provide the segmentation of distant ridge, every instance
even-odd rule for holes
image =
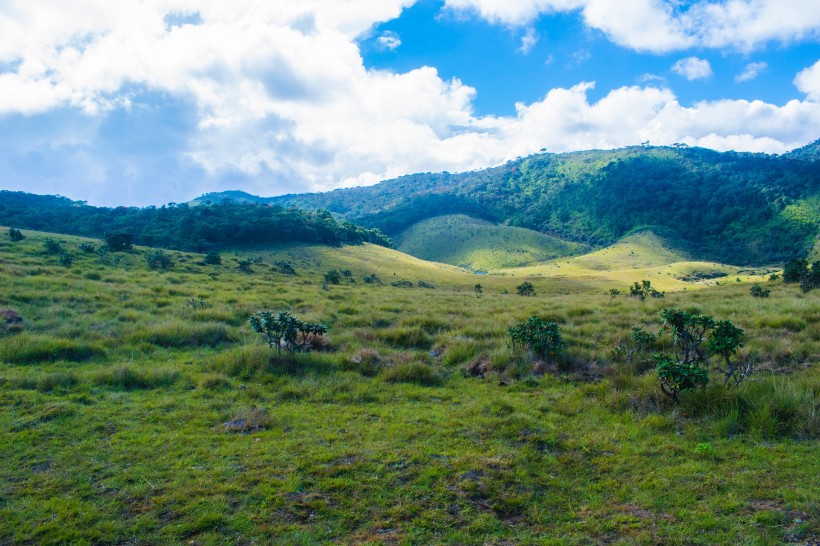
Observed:
[[[514,160],[498,167],[463,173],[423,173],[404,176],[371,186],[314,193],[261,198],[241,192],[223,192],[207,194],[210,201],[241,199],[308,210],[326,210],[341,218],[395,236],[428,219],[443,215],[462,214],[496,224],[527,228],[571,242],[602,248],[639,229],[651,229],[673,247],[700,259],[751,265],[777,263],[796,256],[806,256],[820,235],[820,161],[820,140],[780,156],[758,153],[723,152],[680,145],[663,147],[637,146],[613,150],[595,150],[558,154],[544,153]]]

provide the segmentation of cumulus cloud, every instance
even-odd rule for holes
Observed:
[[[393,51],[397,49],[402,43],[400,38],[398,34],[394,32],[390,31],[385,31],[375,40],[381,49]]]
[[[546,148],[552,151],[618,147],[648,140],[656,144],[686,143],[724,149],[782,152],[817,138],[812,129],[820,126],[818,64],[799,75],[795,83],[812,99],[778,106],[755,101],[721,101],[681,107],[673,93],[657,82],[612,90],[595,102],[588,97],[592,82],[548,91],[541,100],[518,105],[514,116],[477,116],[472,109],[476,90],[456,79],[444,79],[432,66],[401,73],[365,69],[356,40],[378,23],[397,17],[413,0],[303,0],[299,2],[240,0],[229,5],[217,0],[121,0],[115,4],[102,0],[7,1],[0,12],[0,170],[3,188],[68,194],[105,204],[145,204],[185,200],[207,190],[238,188],[266,195],[369,183],[412,172],[467,170],[492,165]],[[541,2],[556,9],[581,2]],[[496,3],[500,10],[515,0]]]
[[[696,0],[688,5],[676,0],[632,0],[628,2],[615,2],[611,0],[445,0],[449,9],[475,13],[491,22],[508,25],[527,25],[543,13],[579,11],[587,25],[603,32],[615,43],[638,51],[667,52],[697,46],[715,48],[732,47],[746,52],[770,41],[790,42],[820,36],[820,3],[801,0],[728,0],[721,2],[710,0]]]
[[[695,57],[688,57],[678,61],[671,67],[672,71],[682,76],[690,81],[701,79],[705,79],[713,75],[711,65],[708,60],[702,59]]]
[[[735,81],[742,82],[750,81],[755,79],[763,72],[768,69],[768,64],[764,62],[756,62],[747,64],[743,72],[739,74],[735,77]]]
[[[805,69],[798,73],[794,81],[795,84],[799,90],[807,95],[811,100],[820,101],[820,60],[813,65]]]

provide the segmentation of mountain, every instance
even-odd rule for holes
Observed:
[[[561,154],[543,153],[511,161],[501,166],[467,173],[424,173],[405,176],[368,187],[342,189],[324,193],[288,195],[264,199],[267,203],[310,210],[326,210],[342,218],[397,236],[420,222],[442,215],[462,214],[494,224],[526,228],[571,242],[603,248],[634,232],[648,229],[664,239],[669,245],[696,258],[743,264],[776,263],[809,253],[820,232],[820,162],[816,161],[820,144],[816,142],[782,156],[718,151],[680,145],[669,147],[639,146],[607,151],[596,150]],[[228,194],[209,194],[212,200]]]

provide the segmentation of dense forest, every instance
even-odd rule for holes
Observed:
[[[0,225],[59,233],[102,238],[106,233],[117,232],[132,234],[135,244],[173,249],[199,251],[236,245],[281,242],[302,242],[335,245],[368,242],[384,246],[392,246],[392,242],[377,230],[364,228],[342,220],[336,220],[326,211],[308,212],[284,207],[248,203],[193,206],[182,204],[170,206],[140,208],[130,207],[104,208],[90,206],[58,196],[41,196],[20,192],[0,191]]]
[[[456,174],[445,173],[409,175],[368,187],[338,190],[319,194],[290,195],[264,199],[237,192],[205,196],[212,201],[241,199],[314,210],[324,209],[348,220],[394,235],[419,221],[436,215],[462,213],[497,222],[531,229],[594,246],[607,246],[632,231],[648,228],[663,236],[669,243],[698,257],[741,264],[772,263],[807,254],[820,232],[820,162],[816,161],[820,146],[818,142],[782,156],[716,151],[679,145],[671,147],[638,146],[617,150],[532,155],[492,169]]]

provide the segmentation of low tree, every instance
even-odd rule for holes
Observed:
[[[203,256],[203,262],[208,265],[219,265],[223,262],[219,253],[215,251],[210,251]]]
[[[23,240],[25,237],[22,232],[18,229],[14,228],[10,228],[8,232],[8,234],[11,240],[16,242],[19,241]]]
[[[770,293],[770,289],[763,289],[760,284],[754,284],[750,289],[750,294],[754,297],[765,298],[769,297]]]
[[[800,286],[802,291],[807,292],[816,288],[820,288],[820,261],[817,261],[812,264],[811,269],[807,268],[800,280]]]
[[[723,368],[717,368],[724,376],[724,385],[732,381],[736,386],[749,377],[753,371],[751,362],[747,362],[743,367],[732,361],[738,349],[743,347],[743,341],[744,331],[728,321],[718,321],[709,335],[706,347],[710,354],[720,357],[723,361]]]
[[[327,326],[321,323],[304,322],[284,311],[278,313],[272,310],[260,310],[249,316],[248,322],[254,331],[265,336],[268,346],[277,350],[277,354],[281,355],[283,349],[290,353],[294,352],[309,351],[320,337],[326,334],[328,330]]]
[[[537,316],[533,316],[528,319],[517,323],[508,329],[508,334],[513,348],[519,345],[530,350],[536,355],[553,363],[564,347],[565,343],[561,335],[559,325],[555,322],[549,322]]]
[[[67,268],[71,266],[73,263],[74,259],[72,255],[67,252],[62,252],[59,259],[60,260],[60,264]]]
[[[783,279],[784,283],[798,283],[808,270],[808,261],[804,259],[792,259],[785,264],[783,274]]]
[[[611,288],[609,291],[609,295],[611,299],[614,299],[618,297],[621,293],[620,289],[615,288]]]
[[[43,246],[43,252],[48,255],[58,255],[63,253],[63,249],[60,243],[50,238],[49,238],[44,241]]]
[[[341,283],[341,275],[339,271],[335,269],[332,269],[324,274],[324,283],[332,285],[337,285]]]
[[[651,286],[651,281],[647,280],[642,280],[640,283],[636,282],[631,286],[629,296],[631,297],[640,299],[643,303],[647,297],[662,298],[666,295]]]
[[[535,290],[533,284],[530,282],[526,281],[517,286],[516,288],[518,295],[525,296],[535,296]]]
[[[161,250],[156,250],[145,255],[146,262],[151,269],[170,269],[173,265],[172,259]]]
[[[82,243],[79,248],[83,252],[88,253],[92,253],[96,252],[96,249],[94,245],[89,243]]]
[[[477,283],[474,287],[474,291],[476,295],[480,298],[482,296],[483,292],[483,288],[481,284]]]
[[[132,234],[123,232],[106,232],[104,237],[105,243],[109,250],[113,252],[120,251],[129,250],[133,248],[134,237]]]

